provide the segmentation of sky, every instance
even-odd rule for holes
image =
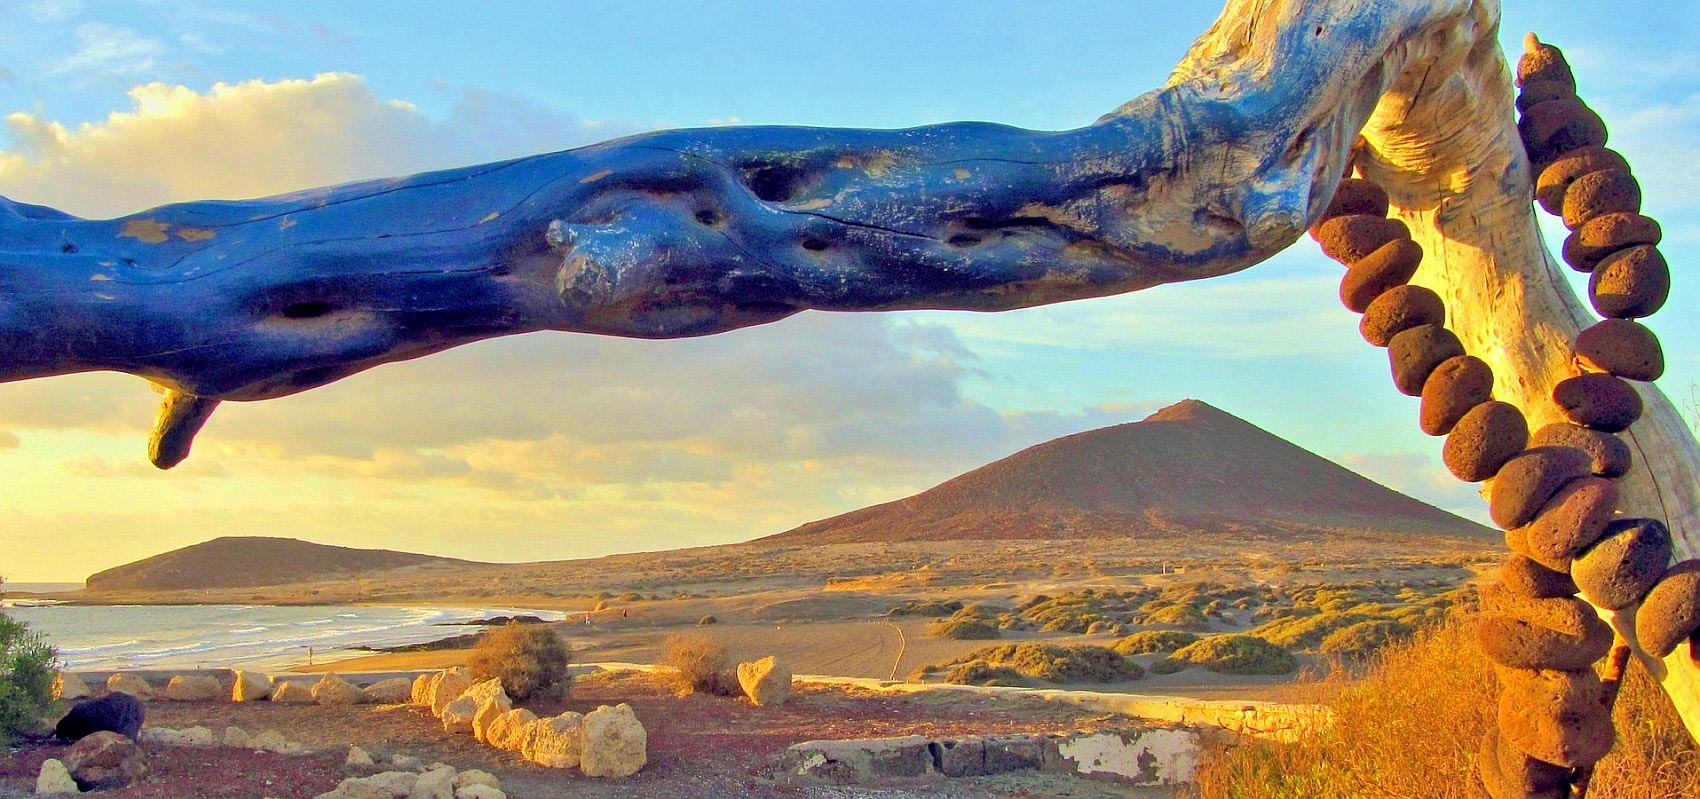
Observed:
[[[1055,436],[1138,419],[1182,398],[1198,397],[1392,487],[1473,518],[1486,517],[1473,486],[1454,481],[1439,463],[1440,441],[1416,430],[1416,402],[1392,389],[1384,352],[1362,342],[1336,291],[1340,270],[1304,239],[1274,259],[1234,276],[1010,313],[801,314],[783,322],[701,339],[659,342],[547,333],[500,339],[373,371],[284,400],[223,405],[182,467],[159,473],[143,457],[158,397],[137,377],[102,373],[0,385],[0,574],[14,581],[78,580],[97,570],[222,535],[275,535],[495,561],[569,558],[744,540],[924,489],[963,471]],[[105,217],[181,200],[246,197],[552,151],[655,128],[740,124],[900,127],[956,120],[985,120],[1047,130],[1077,127],[1158,85],[1220,9],[1210,2],[693,2],[293,3],[0,0],[0,196]],[[1667,350],[1664,390],[1685,407],[1700,373],[1700,283],[1684,265],[1700,260],[1700,147],[1700,8],[1688,2],[1506,2],[1502,40],[1514,54],[1526,29],[1567,50],[1587,101],[1601,112],[1643,184],[1646,210],[1662,222],[1676,286],[1665,310],[1649,321]]]

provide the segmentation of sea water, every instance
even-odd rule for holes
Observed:
[[[33,605],[8,599],[6,614],[27,623],[58,650],[62,667],[75,670],[196,668],[226,666],[275,667],[322,662],[370,653],[353,647],[382,647],[422,643],[480,630],[455,624],[502,615],[526,614],[552,621],[565,617],[561,612],[505,608],[358,606],[175,605],[167,606],[113,605]]]

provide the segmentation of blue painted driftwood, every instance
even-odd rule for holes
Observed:
[[[111,220],[81,220],[53,210],[0,199],[0,381],[116,369],[143,376],[168,390],[151,453],[158,466],[175,464],[218,401],[267,399],[313,388],[385,362],[413,358],[478,339],[547,329],[650,338],[698,336],[769,322],[806,309],[853,311],[934,308],[990,311],[1106,295],[1233,272],[1261,261],[1291,243],[1329,200],[1351,141],[1396,73],[1383,60],[1434,16],[1429,5],[1382,2],[1303,4],[1288,13],[1272,54],[1196,51],[1167,87],[1142,96],[1085,129],[1041,133],[985,123],[957,123],[889,131],[778,127],[720,128],[659,132],[544,156],[248,201],[178,203]]]

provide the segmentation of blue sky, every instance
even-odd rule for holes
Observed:
[[[1334,290],[1341,270],[1306,241],[1242,275],[1108,299],[994,315],[927,313],[858,317],[812,315],[698,342],[623,342],[555,334],[495,342],[380,370],[296,398],[220,410],[189,465],[155,475],[140,458],[155,396],[133,377],[83,376],[0,387],[0,522],[18,553],[13,579],[78,578],[98,568],[221,534],[275,534],[490,559],[565,557],[739,540],[921,489],[963,470],[1053,436],[1136,418],[1184,397],[1199,397],[1420,498],[1480,518],[1480,500],[1438,466],[1439,442],[1415,430],[1416,403],[1391,389],[1384,353],[1361,342]],[[168,201],[259,194],[559,149],[656,127],[751,123],[894,127],[971,118],[1046,129],[1077,127],[1160,83],[1220,8],[1208,2],[831,2],[291,3],[1,1],[0,194],[103,216]],[[1525,29],[1567,49],[1587,100],[1602,112],[1645,187],[1647,210],[1663,223],[1677,286],[1667,309],[1650,321],[1667,346],[1666,391],[1685,403],[1700,371],[1700,285],[1684,267],[1700,257],[1700,147],[1691,134],[1700,123],[1700,12],[1690,3],[1543,3],[1505,2],[1503,42],[1514,54]],[[91,530],[109,531],[99,546],[83,543]]]

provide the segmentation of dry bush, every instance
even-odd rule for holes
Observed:
[[[564,694],[572,679],[569,670],[570,654],[564,643],[551,629],[542,625],[510,624],[488,630],[467,663],[476,680],[499,678],[505,692],[516,702],[554,698]]]
[[[1475,644],[1472,619],[1457,613],[1443,623],[1425,629],[1409,640],[1389,644],[1373,657],[1366,675],[1355,681],[1340,671],[1297,690],[1295,700],[1318,702],[1333,709],[1334,723],[1293,745],[1248,739],[1207,753],[1198,772],[1199,794],[1204,799],[1358,799],[1362,797],[1423,797],[1427,799],[1477,799],[1472,768],[1479,739],[1493,719],[1496,691],[1493,667]],[[1615,708],[1619,743],[1599,765],[1589,799],[1671,799],[1700,796],[1700,749],[1688,738],[1679,718],[1663,692],[1638,664],[1632,664]]]
[[[663,664],[676,670],[676,688],[680,695],[699,693],[726,696],[736,696],[742,693],[731,661],[724,645],[706,635],[698,633],[679,633],[668,636],[663,645]]]
[[[996,639],[1001,637],[1001,632],[994,622],[976,618],[953,618],[934,621],[928,625],[927,631],[930,636],[938,638],[962,640],[977,640]]]

